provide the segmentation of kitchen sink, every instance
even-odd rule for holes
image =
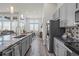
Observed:
[[[20,35],[13,38],[21,38],[27,35]]]

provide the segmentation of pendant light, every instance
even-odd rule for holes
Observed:
[[[13,14],[14,12],[14,7],[12,6],[10,6],[10,13]]]

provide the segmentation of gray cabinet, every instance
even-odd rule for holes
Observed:
[[[59,14],[60,12],[58,8],[53,15],[53,20],[55,20],[59,19],[59,15],[61,14]]]
[[[67,19],[66,17],[67,21],[67,26],[75,26],[75,14],[76,4],[74,3],[68,3],[66,4],[67,10]]]
[[[26,40],[27,44],[27,51],[30,47],[30,37],[31,36],[27,37],[27,42]]]
[[[61,45],[59,43],[58,46],[58,56],[66,56],[67,54],[67,49]]]
[[[17,42],[14,42],[16,43],[12,45],[1,52],[0,55],[7,56],[24,56],[30,47],[31,43],[32,43],[32,39],[35,34],[31,34],[31,35],[24,37],[26,38],[21,38],[23,39]]]
[[[21,41],[20,41],[16,43],[13,48],[14,48],[14,55],[17,56],[21,56],[22,51],[21,50]]]
[[[54,51],[57,57],[58,56],[66,56],[67,54],[67,49],[66,49],[64,44],[60,41],[58,39],[54,38]]]
[[[66,4],[64,4],[59,8],[60,10],[60,27],[65,27],[66,26],[66,22],[67,14]]]
[[[18,42],[12,46],[7,48],[7,49],[2,52],[2,55],[5,56],[20,56],[21,54],[21,44],[22,43]]]
[[[2,55],[5,56],[14,56],[14,51],[13,47],[11,47],[7,49],[2,52]]]
[[[66,27],[75,26],[75,14],[76,4],[74,3],[64,3],[60,8],[60,27]]]
[[[29,46],[31,44],[32,36],[30,34],[29,39]]]
[[[27,50],[27,38],[24,38],[22,41],[22,56],[24,56]]]
[[[22,56],[24,56],[30,47],[30,46],[32,42],[32,37],[33,39],[32,35],[31,35],[27,37],[22,40],[22,45],[21,43],[22,47]]]

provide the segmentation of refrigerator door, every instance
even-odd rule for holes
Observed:
[[[57,36],[60,36],[60,26],[59,28],[60,24],[60,21],[58,20],[50,20],[50,24],[49,33],[49,52],[52,53],[54,52],[54,39],[53,38]]]

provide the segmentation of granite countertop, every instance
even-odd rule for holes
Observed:
[[[71,46],[65,43],[69,41],[64,40],[62,37],[54,37],[56,38],[64,43],[65,47],[66,46],[72,51],[78,54],[79,56],[79,47],[76,48],[75,46]],[[78,43],[79,45],[79,42],[69,42],[72,43]],[[69,39],[74,39],[72,38],[66,38]]]
[[[16,43],[26,37],[32,34],[33,33],[29,33],[24,36],[25,37],[19,38],[13,38],[17,36],[13,34],[12,35],[8,35],[0,36],[0,52],[1,52],[10,46]]]

